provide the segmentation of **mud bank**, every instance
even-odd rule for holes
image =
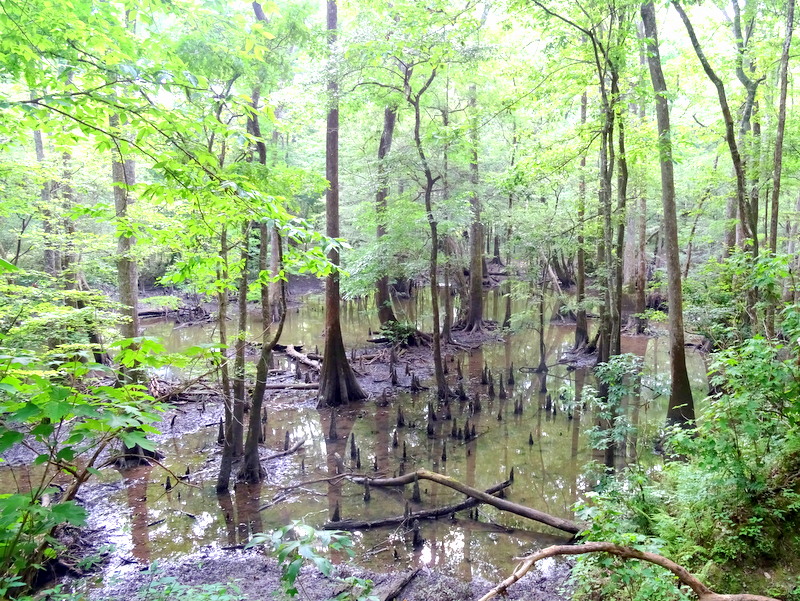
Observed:
[[[274,560],[255,550],[223,550],[216,548],[206,548],[176,560],[161,563],[155,568],[142,569],[136,566],[122,566],[99,587],[88,592],[91,601],[121,601],[138,598],[149,589],[153,595],[158,589],[159,579],[173,578],[186,587],[214,584],[228,585],[235,598],[250,601],[264,601],[275,599],[274,591],[280,591],[280,568]],[[423,567],[396,598],[408,601],[467,601],[480,598],[495,584],[481,579],[469,582]],[[506,598],[511,601],[558,601],[570,599],[566,590],[571,564],[565,561],[545,561],[541,568],[527,575],[519,582],[509,588]],[[324,577],[311,567],[304,567],[298,580],[301,598],[310,601],[324,601],[330,599],[343,590],[342,582]],[[372,579],[375,593],[380,599],[400,578],[404,572],[374,573],[343,564],[336,567],[335,576],[342,579],[351,576]],[[90,586],[91,579],[76,582],[77,589]],[[499,580],[505,575],[498,574]]]

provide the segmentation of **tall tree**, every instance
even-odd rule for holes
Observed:
[[[397,107],[388,105],[384,110],[383,128],[379,142],[377,172],[378,185],[375,202],[377,221],[377,239],[379,245],[386,234],[386,222],[387,198],[389,191],[386,157],[390,151],[397,117]],[[379,322],[384,325],[397,320],[393,310],[389,290],[389,278],[387,273],[381,273],[376,283],[376,302],[378,310]]]
[[[658,131],[658,147],[661,179],[667,264],[670,343],[670,364],[671,388],[667,416],[667,422],[683,425],[691,424],[696,419],[691,388],[686,367],[684,337],[683,309],[676,211],[674,174],[669,107],[667,99],[667,89],[661,65],[654,6],[651,0],[641,6],[641,14],[647,41],[648,64],[655,96],[655,107]]]
[[[365,394],[357,380],[347,358],[343,342],[340,318],[340,288],[339,273],[335,268],[326,278],[325,323],[325,333],[326,339],[320,376],[319,405],[337,406],[366,398]],[[336,73],[330,73],[327,86],[329,107],[327,116],[326,137],[326,175],[329,185],[326,195],[326,235],[332,239],[340,238],[339,213],[339,88]],[[327,0],[327,29],[332,66],[336,56],[337,28],[337,7],[336,0]],[[328,260],[335,266],[340,265],[340,255],[338,246],[332,245],[328,253]]]
[[[471,220],[470,227],[470,272],[468,302],[465,329],[469,331],[481,331],[483,323],[483,271],[484,261],[483,246],[484,238],[483,225],[481,221],[481,201],[478,191],[479,176],[478,165],[478,142],[477,86],[473,83],[469,85],[470,129],[470,159],[469,170],[472,189],[470,193]]]
[[[133,251],[136,240],[131,225],[129,213],[133,204],[132,190],[135,183],[135,163],[132,158],[122,155],[118,144],[111,163],[113,191],[118,234],[117,257],[117,272],[120,303],[125,320],[122,327],[123,335],[130,339],[139,336],[138,301],[138,270]],[[110,129],[121,139],[120,118],[117,114],[110,116],[109,123]]]

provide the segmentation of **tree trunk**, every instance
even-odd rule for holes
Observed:
[[[471,84],[469,88],[469,105],[471,110],[470,121],[470,181],[472,188],[470,199],[472,218],[470,233],[470,271],[468,308],[465,329],[472,332],[481,331],[483,324],[483,274],[484,270],[483,237],[483,227],[481,221],[481,203],[477,188],[479,180],[478,169],[478,131],[477,106],[477,93],[475,84]]]
[[[682,296],[678,241],[669,107],[666,96],[667,90],[662,70],[658,44],[654,5],[652,1],[642,4],[641,13],[647,39],[648,63],[655,96],[655,103],[659,140],[659,151],[667,261],[671,372],[671,388],[667,416],[667,422],[683,425],[691,424],[695,418],[693,399],[685,361],[684,332],[682,309]]]
[[[326,278],[325,325],[325,337],[324,359],[320,375],[319,406],[338,406],[366,398],[366,395],[359,384],[351,367],[348,362],[343,342],[340,319],[340,285],[338,268],[340,259],[338,247],[332,246],[328,254],[328,260],[337,268]],[[331,238],[339,238],[339,131],[338,84],[335,75],[331,75],[328,84],[328,99],[330,106],[327,117],[326,140],[326,177],[329,183],[329,187],[326,193],[326,235]],[[328,42],[331,49],[335,47],[337,36],[337,7],[336,0],[327,0],[327,20]]]
[[[44,242],[43,259],[45,272],[54,277],[58,277],[60,273],[60,254],[56,243],[57,233],[54,227],[55,219],[52,213],[52,203],[53,189],[55,184],[52,179],[46,179],[43,183],[40,192],[40,209],[42,216],[42,223],[44,235]],[[36,158],[40,166],[45,167],[44,139],[41,130],[35,130],[33,134]]]
[[[122,234],[118,237],[117,254],[117,266],[119,293],[123,316],[126,320],[122,325],[122,333],[124,337],[132,338],[139,336],[138,307],[138,279],[137,266],[132,254],[133,248],[136,243],[135,237]],[[128,220],[128,212],[133,203],[129,188],[135,184],[135,161],[114,154],[112,161],[112,178],[116,220],[123,223]],[[120,125],[119,117],[115,115],[110,118],[110,125],[113,130],[117,130]]]
[[[270,339],[270,324],[272,316],[272,307],[274,303],[270,303],[269,284],[261,280],[260,284],[261,302],[261,313],[263,325],[262,336],[262,344],[256,370],[256,379],[251,399],[247,438],[244,450],[244,462],[238,475],[238,479],[251,483],[259,482],[265,475],[260,463],[259,444],[262,424],[261,420],[263,403],[266,390],[271,354],[280,338],[285,323],[286,311],[286,289],[284,280],[279,280],[280,290],[280,316],[275,335]],[[260,240],[259,269],[262,274],[267,271],[267,247],[269,243],[270,233],[267,224],[261,223],[260,228]],[[274,277],[282,267],[282,249],[278,243],[278,271],[271,272]],[[272,238],[275,239],[277,231],[272,231]]]
[[[576,270],[576,301],[577,305],[574,350],[583,350],[588,342],[588,323],[585,302],[586,298],[585,289],[586,272],[584,227],[586,192],[586,179],[585,175],[586,159],[585,153],[581,157],[580,164],[581,168],[579,184],[578,209],[578,224]],[[581,99],[580,120],[582,126],[586,124],[587,114],[587,94],[584,90]]]
[[[379,249],[381,248],[381,239],[386,233],[386,216],[388,188],[388,177],[386,172],[385,157],[390,152],[397,113],[396,106],[387,106],[384,111],[384,121],[382,134],[379,142],[377,171],[378,179],[378,188],[376,194],[377,238]],[[382,273],[376,283],[376,301],[380,324],[384,325],[397,320],[392,308],[388,274]],[[388,265],[390,261],[386,260],[383,265]],[[383,249],[381,249],[381,255],[383,255]]]
[[[611,355],[621,354],[622,299],[624,264],[625,232],[625,215],[627,199],[628,171],[625,142],[625,133],[624,124],[621,113],[618,120],[617,189],[617,221],[615,252],[614,311],[612,317],[612,334]],[[620,96],[617,84],[617,77],[612,75],[612,92],[616,97]]]
[[[432,197],[434,185],[438,178],[434,178],[421,140],[421,98],[435,79],[438,71],[434,68],[426,81],[415,95],[408,86],[406,96],[407,100],[414,110],[414,130],[413,134],[415,146],[425,178],[425,183],[423,192],[426,214],[431,236],[431,247],[429,263],[429,269],[433,326],[432,341],[435,379],[438,397],[442,399],[447,398],[450,393],[445,377],[441,346],[438,274],[438,224],[433,213],[432,204]],[[410,72],[406,71],[406,78],[410,78]]]
[[[779,71],[779,99],[777,129],[775,145],[772,180],[773,184],[771,200],[771,207],[769,237],[769,249],[773,256],[777,253],[779,202],[781,187],[783,148],[786,118],[787,91],[788,85],[788,62],[793,32],[795,5],[795,0],[788,0],[785,34]],[[779,299],[775,299],[770,304],[766,321],[768,337],[773,337],[775,333],[775,306]]]
[[[246,220],[242,225],[241,273],[238,290],[238,317],[232,385],[233,393],[233,400],[230,406],[230,413],[226,410],[226,418],[230,417],[230,421],[225,422],[223,450],[216,488],[218,494],[228,491],[233,459],[243,456],[244,410],[246,389],[245,382],[245,347],[247,322],[248,254],[250,224]]]

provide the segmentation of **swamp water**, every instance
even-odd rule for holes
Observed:
[[[470,352],[456,352],[448,363],[450,382],[456,382],[456,361],[462,361],[465,387],[470,399],[479,391],[483,411],[470,415],[468,402],[450,401],[452,416],[462,428],[468,417],[477,437],[468,443],[451,437],[452,424],[429,391],[416,394],[395,391],[384,408],[373,399],[339,413],[336,424],[338,440],[326,442],[331,410],[316,410],[316,391],[268,391],[265,445],[271,454],[282,450],[287,431],[292,442],[306,438],[300,452],[264,463],[268,478],[259,486],[237,485],[230,495],[217,496],[214,489],[219,448],[216,442],[221,407],[194,403],[179,405],[176,421],[189,423],[173,436],[167,423],[156,445],[165,454],[164,465],[178,475],[190,470],[192,483],[165,490],[166,473],[158,467],[137,468],[122,475],[110,469],[80,496],[91,506],[91,526],[104,529],[106,539],[116,547],[107,575],[202,549],[234,548],[245,545],[252,533],[271,530],[298,519],[317,527],[329,520],[337,503],[343,519],[374,520],[403,514],[412,488],[371,488],[371,500],[365,504],[363,486],[346,481],[328,482],[340,462],[349,471],[387,477],[424,468],[445,474],[481,490],[506,480],[512,467],[516,476],[507,498],[560,517],[573,518],[571,507],[594,483],[582,477],[583,467],[592,459],[602,462],[602,454],[592,450],[587,432],[598,422],[591,412],[569,412],[558,396],[562,386],[580,387],[594,385],[589,369],[567,370],[557,359],[572,346],[574,327],[546,319],[544,332],[548,373],[547,386],[555,411],[546,411],[547,393],[540,393],[540,375],[531,372],[539,363],[539,332],[525,327]],[[376,571],[399,570],[409,566],[429,566],[468,581],[476,577],[497,582],[515,566],[514,557],[566,540],[565,534],[485,505],[479,507],[477,522],[462,511],[454,521],[449,518],[421,523],[424,545],[414,549],[411,533],[400,527],[385,527],[353,533],[357,564]],[[303,346],[305,351],[323,347],[323,298],[311,295],[289,313],[281,342]],[[372,306],[351,302],[342,309],[342,323],[346,348],[375,353],[365,339],[379,326]],[[171,351],[212,340],[213,326],[178,327],[171,323],[154,323],[148,326],[147,335],[164,337]],[[648,399],[644,392],[638,403],[629,402],[628,416],[638,424],[640,440],[647,440],[663,423],[667,398]],[[623,351],[642,355],[647,369],[653,373],[668,372],[667,338],[623,338]],[[428,481],[420,481],[422,503],[411,503],[411,511],[459,503],[464,496]],[[484,364],[505,378],[513,361],[515,382],[505,400],[490,399],[480,379]],[[696,398],[703,398],[707,386],[702,355],[687,353]],[[424,329],[422,298],[405,302],[400,313]],[[501,321],[505,302],[497,290],[487,293],[487,317]],[[426,433],[428,402],[438,407],[434,438]],[[513,313],[530,312],[530,323],[538,323],[536,305],[516,301]],[[631,458],[638,449],[634,439],[620,451],[619,463]],[[361,470],[350,455],[351,434],[361,452]],[[402,406],[406,427],[397,428],[397,409]],[[276,355],[277,367],[289,367],[283,355]],[[404,374],[404,359],[400,357],[397,374]],[[522,404],[522,414],[513,413],[517,402]],[[252,323],[254,339],[261,324]],[[552,313],[556,303],[552,298],[548,310]],[[392,446],[396,429],[398,446]]]

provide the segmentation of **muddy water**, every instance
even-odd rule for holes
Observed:
[[[342,518],[375,519],[402,514],[412,492],[373,488],[370,503],[363,502],[363,487],[350,483],[317,482],[332,475],[338,462],[357,472],[389,476],[423,467],[444,473],[479,489],[505,480],[513,467],[516,479],[508,498],[558,516],[572,517],[571,507],[594,483],[581,476],[585,463],[604,458],[591,449],[587,432],[597,421],[589,412],[571,411],[558,399],[563,385],[580,389],[593,383],[587,370],[569,371],[556,360],[572,344],[573,329],[547,320],[544,333],[548,364],[547,393],[542,393],[539,375],[518,369],[539,364],[539,332],[527,327],[481,349],[452,356],[449,377],[455,379],[455,361],[461,361],[470,396],[481,393],[482,412],[471,414],[469,403],[451,402],[452,417],[461,428],[468,417],[478,437],[468,443],[451,437],[452,424],[439,408],[433,439],[426,434],[427,403],[435,400],[425,393],[397,395],[386,407],[376,407],[374,400],[337,418],[338,441],[325,443],[331,412],[317,412],[314,394],[278,393],[267,400],[269,414],[264,445],[274,452],[282,449],[287,430],[293,442],[304,436],[307,442],[300,453],[267,462],[268,478],[262,486],[237,486],[233,493],[219,498],[214,491],[218,407],[182,406],[176,420],[191,432],[171,436],[168,427],[158,441],[168,468],[181,475],[189,467],[191,486],[182,485],[167,492],[164,487],[165,473],[158,468],[139,468],[123,476],[108,470],[100,483],[85,492],[87,501],[97,505],[91,523],[104,528],[117,548],[116,563],[124,575],[123,559],[146,563],[207,547],[234,547],[245,544],[252,533],[273,529],[298,518],[318,527],[328,520],[338,503]],[[377,570],[398,569],[410,564],[435,567],[468,580],[477,576],[494,581],[513,567],[513,557],[564,539],[563,534],[483,505],[476,521],[465,515],[422,524],[423,546],[414,550],[410,534],[399,528],[381,528],[354,534],[359,565]],[[322,348],[322,298],[312,296],[288,316],[283,342]],[[342,311],[345,345],[363,350],[368,332],[379,325],[371,307],[352,302]],[[638,441],[645,441],[663,422],[667,400],[643,397],[630,402],[629,415],[639,426]],[[211,340],[215,334],[210,326],[179,328],[167,323],[151,325],[147,334],[164,336],[172,350]],[[668,369],[667,338],[624,338],[624,351],[642,355],[651,371],[660,372]],[[508,389],[508,399],[489,399],[479,377],[485,363],[496,374],[507,373],[513,361],[516,384]],[[423,481],[421,504],[410,503],[412,510],[458,503],[464,497]],[[701,398],[706,386],[702,356],[688,353],[697,398]],[[422,300],[407,301],[400,311],[424,328]],[[632,440],[620,450],[619,462],[649,451],[649,445]],[[489,292],[486,302],[491,318],[501,319],[504,303],[498,293]],[[352,435],[361,452],[361,468],[356,467],[345,438]],[[536,308],[516,302],[514,312],[536,314]],[[403,408],[407,427],[396,428],[397,407]],[[514,414],[515,401],[522,401],[522,415]],[[549,394],[556,411],[545,411]],[[260,324],[253,323],[253,333],[260,332]],[[396,430],[398,446],[392,445]]]

